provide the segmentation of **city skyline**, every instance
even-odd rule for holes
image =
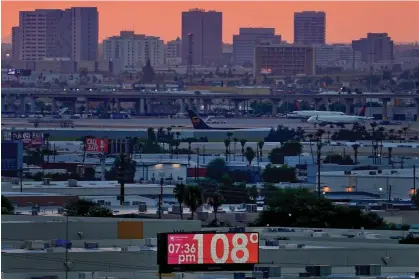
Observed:
[[[223,43],[232,43],[233,35],[238,34],[240,27],[271,27],[288,42],[293,42],[294,32],[294,12],[305,11],[324,11],[326,15],[326,43],[347,43],[365,36],[369,32],[388,33],[396,43],[419,42],[419,26],[416,21],[415,15],[419,9],[419,2],[191,2],[72,2],[67,2],[2,2],[2,42],[11,42],[11,28],[18,25],[19,19],[19,11],[25,11],[37,9],[63,9],[73,7],[97,7],[99,12],[99,42],[109,37],[118,35],[121,30],[134,30],[135,33],[161,37],[166,42],[181,37],[181,21],[182,12],[194,8],[219,11],[223,13]],[[142,10],[147,10],[146,15],[138,12]],[[165,10],[160,8],[165,4]],[[114,17],[117,20],[109,20]]]

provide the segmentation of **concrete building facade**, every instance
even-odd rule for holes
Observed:
[[[158,37],[148,36],[141,34],[135,34],[134,31],[121,31],[119,36],[114,36],[103,41],[104,57],[104,61],[111,61],[114,63],[115,71],[121,71],[139,69],[146,65],[148,58],[152,66],[165,65],[164,50],[164,42]]]
[[[315,48],[311,46],[299,45],[277,44],[267,44],[265,45],[260,45],[255,48],[254,71],[254,75],[255,77],[266,74],[277,76],[294,76],[302,74],[305,75],[315,75]]]
[[[362,63],[361,56],[361,52],[353,50],[351,46],[345,45],[317,45],[316,48],[316,66],[321,67],[341,67],[346,70],[351,70],[349,69],[355,70],[359,68]]]
[[[362,61],[369,64],[385,60],[393,60],[393,52],[394,44],[391,38],[387,33],[368,33],[366,38],[360,38],[362,39],[352,41],[352,48],[357,51],[361,52]]]
[[[54,9],[38,9],[34,11],[21,11],[19,14],[19,27],[12,27],[12,34],[13,52],[16,60],[31,61],[38,61],[50,57],[70,58],[75,61],[88,60],[93,61],[97,60],[98,30],[98,15],[97,8],[82,7],[64,10]]]
[[[222,55],[222,13],[215,11],[207,11],[198,9],[194,9],[186,12],[182,12],[182,63],[187,64],[189,58],[190,38],[192,39],[192,64],[197,65],[213,65],[217,66],[221,63]]]
[[[274,44],[281,44],[281,35],[275,35],[275,28],[240,28],[238,35],[233,35],[233,57],[235,65],[252,65],[254,60],[254,49],[259,43],[267,41]]]
[[[307,11],[294,13],[294,43],[311,45],[314,44],[326,44],[326,16],[325,12]]]

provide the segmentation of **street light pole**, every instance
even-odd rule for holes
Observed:
[[[160,192],[159,199],[158,214],[158,218],[161,219],[162,219],[162,212],[163,206],[162,208],[163,202],[163,186],[164,180],[162,177],[160,180]]]
[[[320,176],[321,170],[320,166],[321,162],[321,143],[319,140],[317,143],[317,178],[317,187],[318,197],[320,200],[321,196],[321,178]]]

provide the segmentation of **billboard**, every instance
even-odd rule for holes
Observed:
[[[38,147],[43,145],[44,141],[44,134],[39,132],[19,131],[12,131],[11,134],[11,139],[13,140],[22,141],[25,147]]]
[[[108,139],[89,138],[86,138],[85,141],[85,151],[88,152],[102,152],[107,153],[108,151]]]
[[[258,233],[238,233],[230,232],[226,233],[204,232],[196,233],[170,233],[160,234],[158,240],[158,262],[160,272],[184,272],[216,270],[230,271],[241,270],[253,270],[254,265],[259,262],[259,237]]]

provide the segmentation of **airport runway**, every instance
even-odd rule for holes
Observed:
[[[165,128],[170,127],[184,129],[192,129],[192,125],[190,119],[156,118],[134,118],[130,119],[73,119],[74,127],[83,128],[137,128],[142,129],[151,127],[156,128],[164,127]],[[290,128],[295,128],[300,127],[305,130],[314,131],[318,130],[312,124],[304,123],[297,119],[277,118],[230,118],[225,120],[227,124],[208,124],[212,127],[217,128],[275,128],[279,125],[283,125]],[[32,128],[33,124],[28,122],[35,119],[21,118],[2,118],[2,127],[7,127]],[[54,122],[48,123],[40,123],[38,127],[47,127],[56,128],[60,127],[60,120],[56,119]],[[410,124],[410,130],[419,131],[419,122],[406,122],[406,126]],[[400,125],[385,125],[386,130],[391,129],[397,130],[401,128]],[[331,128],[328,126],[320,128],[332,131],[340,128],[339,127]],[[346,125],[346,128],[351,128],[352,125]]]

